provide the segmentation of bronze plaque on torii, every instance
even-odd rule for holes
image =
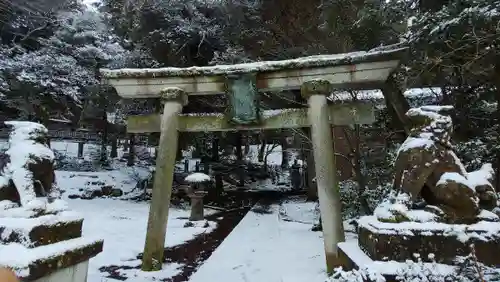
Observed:
[[[251,73],[244,74],[232,74],[226,76],[226,91],[228,100],[227,113],[228,120],[232,123],[238,125],[245,125],[258,124],[260,120],[259,94],[256,85],[256,75]]]

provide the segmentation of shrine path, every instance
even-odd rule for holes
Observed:
[[[223,242],[213,253],[209,259],[191,276],[189,282],[201,282],[220,281],[243,282],[260,282],[264,281],[271,282],[324,282],[326,278],[322,233],[310,231],[313,221],[314,203],[287,203],[279,205],[271,205],[267,212],[250,211]]]

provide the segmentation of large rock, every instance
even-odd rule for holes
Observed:
[[[444,218],[446,222],[455,223],[471,224],[477,221],[477,216],[480,211],[478,198],[474,188],[470,187],[467,179],[463,176],[455,172],[445,172],[435,186],[431,186],[430,190],[436,202],[444,213]]]

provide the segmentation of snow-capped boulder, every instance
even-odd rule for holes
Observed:
[[[0,201],[9,201],[29,210],[47,210],[52,202],[60,196],[59,190],[55,183],[54,164],[54,154],[48,145],[48,130],[42,125],[34,122],[16,121],[10,121],[5,123],[12,128],[9,140],[9,147],[2,159],[3,160],[0,175]]]

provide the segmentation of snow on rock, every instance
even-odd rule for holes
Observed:
[[[409,118],[416,117],[426,117],[431,120],[428,126],[429,129],[433,129],[445,127],[446,128],[451,127],[452,123],[452,118],[448,115],[444,113],[453,109],[453,106],[423,106],[416,108],[411,108],[406,114]]]
[[[399,222],[403,221],[422,222],[433,222],[437,220],[437,215],[427,211],[421,210],[413,210],[409,208],[411,203],[410,196],[405,193],[400,193],[398,194],[391,194],[388,198],[378,205],[374,211],[374,216],[379,220],[385,222]]]
[[[482,220],[494,222],[496,222],[500,220],[500,217],[495,213],[491,211],[485,210],[483,209],[477,217]]]
[[[483,186],[488,187],[491,191],[492,194],[494,190],[491,182],[494,178],[494,171],[491,164],[487,163],[482,166],[479,170],[471,172],[462,172],[466,177],[459,173],[453,172],[445,172],[438,181],[436,185],[443,185],[450,181],[463,184],[476,192],[476,187],[479,191],[478,187]],[[458,164],[462,164],[459,161]],[[465,171],[465,168],[462,169]]]
[[[410,221],[417,222],[433,222],[437,220],[437,216],[434,214],[430,212],[423,210],[408,210],[410,211],[406,212],[406,216]]]
[[[482,165],[482,166],[479,170],[467,173],[467,179],[469,180],[469,184],[473,187],[475,187],[483,185],[491,185],[491,182],[494,178],[494,170],[491,164],[487,163]]]
[[[2,182],[4,183],[11,180],[16,188],[20,198],[20,204],[28,209],[44,209],[46,204],[43,200],[38,200],[34,186],[33,173],[29,170],[28,165],[45,160],[51,163],[54,161],[54,154],[45,142],[49,131],[42,125],[34,122],[18,121],[8,121],[4,124],[11,126],[13,129],[9,137],[9,148],[6,152],[10,159],[2,171],[3,176]]]
[[[5,245],[0,244],[0,266],[3,266],[11,268],[15,271],[18,276],[22,277],[26,277],[30,275],[29,266],[37,261],[44,260],[58,256],[70,251],[80,249],[100,241],[92,238],[78,238],[34,248],[30,248],[18,243],[13,243]]]
[[[12,127],[12,130],[9,136],[9,141],[10,145],[17,142],[23,142],[27,140],[33,140],[39,137],[40,134],[47,135],[49,130],[41,124],[33,122],[25,121],[6,121],[5,124]]]
[[[434,112],[437,113],[442,112],[451,111],[455,108],[454,107],[450,105],[426,105],[419,108],[423,110],[424,111]]]
[[[375,233],[392,235],[390,234],[414,235],[415,231],[421,235],[428,235],[439,234],[442,236],[453,236],[462,242],[466,242],[473,238],[478,240],[489,241],[493,238],[498,238],[500,235],[500,224],[487,221],[481,221],[474,224],[467,225],[465,224],[451,224],[436,222],[409,222],[389,223],[379,221],[376,216],[365,216],[358,220],[358,225],[366,228]]]
[[[446,172],[441,175],[441,176],[436,185],[445,185],[449,182],[453,182],[462,184],[467,187],[475,191],[473,187],[472,185],[471,187],[469,180],[462,175],[456,172]]]
[[[398,151],[398,153],[408,151],[415,148],[423,148],[428,149],[435,145],[434,141],[427,138],[422,138],[408,137],[401,146]]]
[[[8,200],[1,200],[0,203],[0,210],[5,210],[14,208],[18,206],[18,204]]]
[[[62,222],[70,222],[82,220],[81,214],[73,211],[64,211],[55,215],[53,214],[43,215],[36,218],[22,218],[4,217],[0,217],[0,226],[3,226],[15,229],[28,231],[37,226],[42,225],[48,226],[56,224]]]
[[[367,51],[328,55],[321,55],[298,58],[289,60],[275,61],[265,61],[249,63],[229,65],[222,65],[199,67],[177,68],[173,67],[152,69],[120,69],[116,70],[102,69],[101,72],[105,78],[109,79],[131,77],[152,77],[179,76],[196,76],[203,75],[210,76],[232,74],[262,72],[276,71],[290,69],[296,69],[312,67],[322,67],[343,65],[364,62],[368,62],[377,58],[391,54],[397,55],[406,49],[404,47],[399,49],[380,51]]]
[[[2,226],[2,229],[0,229],[0,239],[7,239],[14,231],[17,236],[21,236],[18,240],[23,246],[30,247],[33,243],[30,237],[30,233],[35,227],[46,226],[53,226],[58,224],[62,224],[80,221],[82,220],[81,216],[77,213],[68,211],[64,211],[56,215],[45,215],[35,218],[27,218],[5,217],[0,217],[0,226]]]
[[[188,175],[185,179],[185,181],[189,183],[199,183],[212,181],[209,175],[202,173],[198,172]]]

